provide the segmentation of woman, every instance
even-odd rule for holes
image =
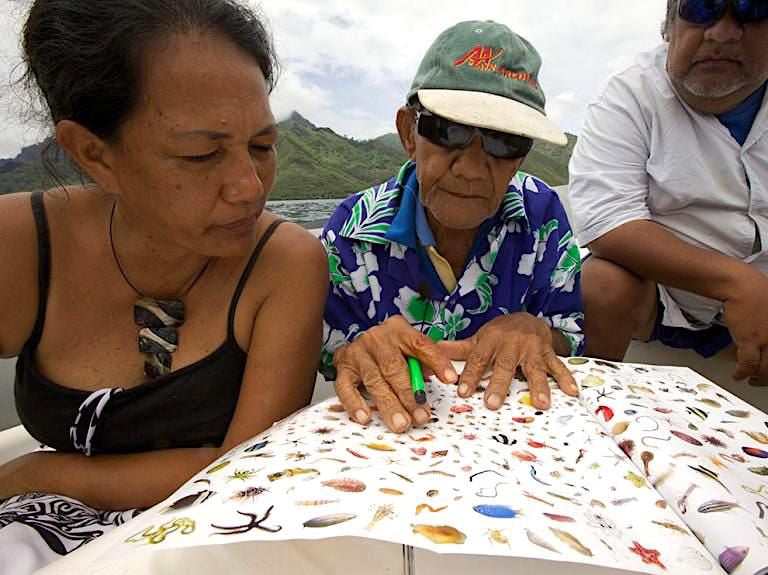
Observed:
[[[281,222],[263,209],[275,176],[277,131],[268,100],[276,69],[270,38],[259,19],[247,8],[231,0],[35,0],[22,33],[28,79],[38,86],[55,127],[56,142],[94,183],[41,193],[0,196],[0,357],[19,356],[15,389],[19,418],[36,440],[57,450],[31,453],[0,467],[0,538],[39,533],[54,553],[67,553],[125,518],[127,514],[95,512],[145,508],[163,499],[194,473],[226,451],[309,402],[318,358],[327,270],[322,246],[302,228]],[[45,514],[55,512],[65,523],[54,524]]]

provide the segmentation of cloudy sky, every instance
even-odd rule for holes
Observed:
[[[271,103],[279,120],[296,110],[316,124],[362,140],[394,131],[394,112],[402,102],[423,53],[438,33],[459,20],[490,19],[502,22],[531,41],[541,54],[544,61],[540,81],[547,95],[547,113],[566,131],[578,134],[585,108],[600,83],[611,73],[632,59],[633,55],[660,43],[659,29],[666,2],[662,0],[484,0],[266,0],[250,2],[259,7],[270,22],[283,70]],[[0,158],[14,156],[23,144],[37,141],[41,138],[40,126],[18,120],[24,96],[7,87],[19,58],[18,35],[28,0],[0,0],[0,113]]]

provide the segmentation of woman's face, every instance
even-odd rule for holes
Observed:
[[[139,103],[136,110],[122,126],[116,141],[109,145],[113,160],[114,182],[121,197],[121,215],[157,241],[206,255],[223,257],[243,255],[253,248],[257,222],[275,178],[277,129],[269,104],[265,80],[256,60],[223,36],[208,32],[189,32],[148,50]]]

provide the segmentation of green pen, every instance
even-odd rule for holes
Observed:
[[[427,399],[424,379],[422,369],[419,360],[408,356],[407,361],[409,369],[411,385],[414,394],[414,398],[417,404],[421,405],[425,404]]]

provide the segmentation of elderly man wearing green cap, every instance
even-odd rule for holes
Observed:
[[[430,420],[429,405],[416,403],[409,375],[408,358],[416,358],[445,383],[458,384],[458,396],[471,396],[485,371],[493,373],[483,399],[490,409],[500,408],[518,367],[528,380],[534,405],[546,409],[550,403],[548,376],[554,377],[566,394],[578,393],[574,380],[556,355],[579,354],[583,344],[579,253],[558,195],[541,181],[518,171],[535,138],[564,146],[566,137],[544,114],[545,97],[538,80],[541,59],[531,44],[505,26],[491,21],[461,22],[441,33],[424,56],[403,106],[397,111],[396,123],[400,139],[410,159],[391,180],[350,197],[338,207],[323,230],[322,239],[328,253],[331,279],[324,318],[323,375],[336,381],[336,392],[349,414],[362,425],[370,420],[371,410],[359,391],[365,385],[390,430],[401,432]],[[467,360],[461,378],[454,372],[450,359]]]

